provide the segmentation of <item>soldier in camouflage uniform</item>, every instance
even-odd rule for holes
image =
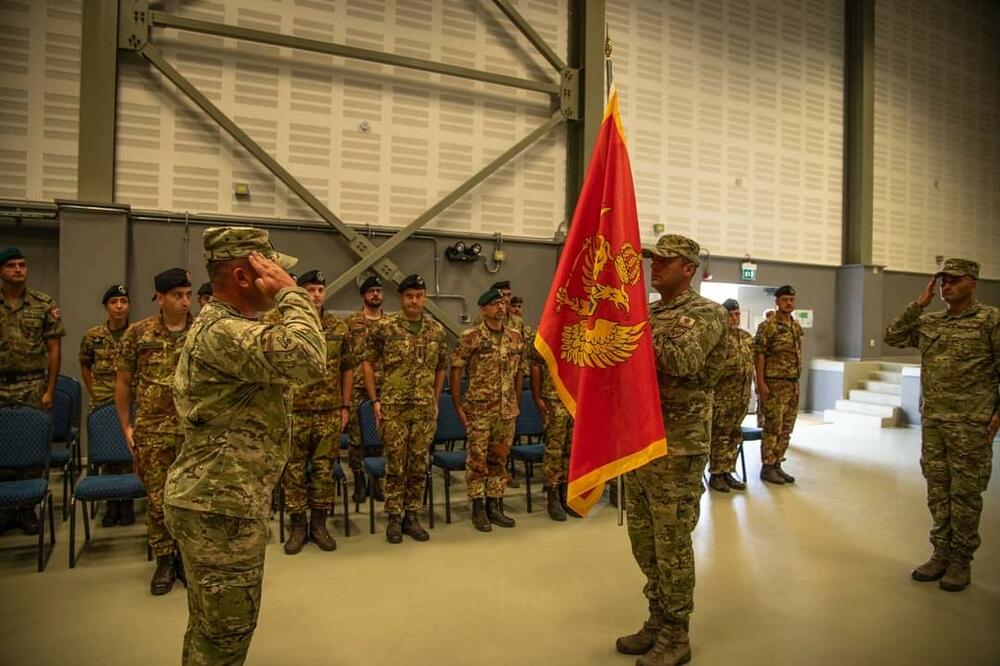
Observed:
[[[212,286],[210,282],[206,282],[201,285],[197,291],[197,296],[199,304],[199,308],[204,308],[212,296]]]
[[[662,296],[650,309],[650,322],[667,444],[667,454],[626,475],[626,496],[629,534],[634,556],[647,580],[644,590],[651,615],[637,633],[619,638],[616,645],[618,652],[643,655],[636,662],[638,666],[662,666],[686,663],[690,660],[689,619],[694,607],[695,564],[691,536],[699,518],[703,474],[710,450],[713,390],[725,367],[727,317],[724,308],[700,296],[689,286],[699,264],[699,244],[681,235],[664,235],[654,247],[644,247],[643,256],[652,257],[651,284]]]
[[[912,570],[913,579],[924,582],[940,579],[939,588],[949,591],[962,591],[971,582],[971,561],[981,542],[978,530],[983,506],[982,499],[991,475],[992,444],[1000,425],[1000,309],[976,302],[975,293],[980,264],[970,260],[953,258],[946,260],[915,302],[911,303],[887,328],[884,343],[897,347],[916,347],[921,351],[922,425],[921,468],[927,482],[927,501],[933,523],[929,536],[934,551],[929,561]],[[948,308],[932,313],[923,312],[932,300],[937,280],[941,279],[940,296]]]
[[[580,517],[567,506],[566,499],[569,460],[573,434],[573,418],[560,399],[543,358],[532,345],[526,353],[530,363],[530,377],[533,400],[543,420],[545,443],[542,467],[547,500],[547,512],[551,519],[558,521],[566,521],[567,513]]]
[[[281,267],[292,265],[296,259],[274,252],[266,230],[227,227],[206,229],[203,236],[204,254],[214,289],[213,298],[197,316],[182,350],[173,382],[173,396],[185,435],[179,454],[170,469],[165,492],[167,526],[179,544],[186,568],[189,616],[182,657],[185,666],[243,665],[255,629],[259,608],[272,492],[286,463],[289,451],[291,387],[324,380],[326,347],[315,306]],[[254,315],[277,306],[282,321],[270,324],[257,320]]]
[[[348,426],[349,442],[348,456],[354,484],[353,499],[358,505],[368,499],[365,478],[362,468],[362,458],[360,425],[358,415],[359,405],[367,398],[361,366],[368,333],[382,319],[383,287],[382,281],[376,275],[369,275],[360,286],[360,294],[362,298],[362,308],[348,317],[345,321],[350,333],[351,346],[356,352],[357,364],[354,369],[354,381]],[[381,390],[382,371],[381,362],[377,360],[373,364],[373,369],[376,394]],[[384,501],[381,484],[377,482],[374,487],[376,501]],[[370,456],[378,457],[383,455],[383,449],[367,451]]]
[[[128,290],[124,284],[117,284],[107,288],[101,300],[107,315],[106,322],[85,332],[81,340],[79,355],[81,377],[90,397],[90,411],[113,403],[116,379],[116,365],[124,334],[129,324],[130,303]],[[101,526],[130,525],[135,521],[133,500],[108,500]],[[102,472],[109,474],[131,473],[132,463],[117,463],[103,466]]]
[[[524,344],[520,334],[506,324],[506,302],[498,289],[491,288],[479,297],[478,303],[481,309],[481,323],[462,333],[452,359],[451,386],[460,387],[463,369],[469,379],[464,398],[453,390],[452,397],[458,417],[467,430],[467,444],[466,479],[468,495],[472,503],[472,518],[475,528],[480,531],[491,531],[491,523],[503,527],[514,527],[515,520],[504,514],[502,501],[507,482],[506,468],[518,413],[523,377],[522,363]]]
[[[525,324],[521,315],[523,308],[523,301],[522,297],[516,297],[519,301],[515,309],[510,280],[501,280],[493,283],[490,288],[498,290],[503,298],[506,309],[504,316],[504,326],[518,332],[525,344],[534,339],[534,332],[531,327]],[[516,477],[516,470],[508,465],[509,473],[507,479],[507,487],[514,488],[519,488],[520,484]],[[526,362],[522,364],[522,370],[527,378],[530,369],[530,364]],[[482,320],[480,316],[475,323],[480,324]]]
[[[181,564],[175,558],[176,545],[164,524],[163,495],[167,472],[176,457],[182,438],[172,394],[172,379],[184,341],[192,322],[190,313],[191,285],[186,270],[173,267],[155,276],[154,282],[160,313],[132,324],[123,336],[117,363],[115,402],[118,418],[135,461],[135,469],[147,491],[147,519],[149,543],[157,563],[150,585],[151,593],[155,595],[167,594],[172,588]],[[135,403],[135,421],[133,426],[131,415],[133,399]]]
[[[65,334],[59,308],[51,297],[43,292],[26,288],[28,269],[26,257],[18,248],[8,247],[0,252],[0,281],[2,285],[2,302],[0,306],[0,405],[25,405],[44,410],[51,409],[61,361],[61,339]],[[12,511],[0,511],[0,533],[19,524],[26,535],[38,534],[38,519],[33,508],[22,508]],[[41,469],[11,470],[0,469],[0,480],[39,478]]]
[[[375,417],[381,428],[381,436],[386,455],[385,494],[385,509],[389,517],[385,538],[391,543],[401,543],[403,533],[418,541],[428,541],[431,535],[420,525],[417,513],[423,503],[430,447],[436,427],[438,405],[447,366],[448,349],[444,327],[423,312],[427,288],[422,277],[415,274],[404,278],[398,288],[401,298],[401,311],[384,317],[368,334],[366,357],[362,365],[367,393],[374,404]],[[380,361],[383,369],[382,387],[376,390],[374,367]]]
[[[722,304],[728,314],[728,333],[725,337],[727,362],[723,375],[714,389],[709,488],[727,494],[731,489],[744,490],[746,484],[733,477],[739,448],[742,441],[742,423],[748,411],[751,394],[755,355],[753,337],[740,327],[740,304],[734,299],[728,299]]]
[[[334,463],[339,456],[340,434],[347,426],[355,361],[346,324],[330,313],[324,311],[326,276],[322,271],[310,270],[298,277],[297,285],[307,291],[320,319],[326,345],[326,376],[320,381],[293,390],[291,454],[283,478],[285,505],[290,516],[291,530],[284,546],[285,554],[298,554],[309,539],[325,551],[336,550],[336,542],[327,530],[326,519],[335,502]],[[310,512],[308,532],[305,512],[308,505]],[[280,321],[280,311],[275,310],[273,317]]]
[[[802,346],[803,332],[801,327],[792,315],[795,308],[795,289],[789,285],[784,285],[775,291],[776,314],[759,325],[755,339],[755,368],[756,386],[764,419],[761,449],[762,463],[760,478],[766,482],[778,485],[794,483],[796,478],[784,471],[782,466],[797,416],[799,400],[799,379],[802,368]]]

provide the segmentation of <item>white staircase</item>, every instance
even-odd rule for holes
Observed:
[[[879,362],[879,370],[870,372],[869,379],[861,381],[861,389],[851,389],[847,400],[837,400],[834,409],[824,410],[824,422],[867,428],[883,428],[896,426],[902,401],[901,394],[901,364]]]

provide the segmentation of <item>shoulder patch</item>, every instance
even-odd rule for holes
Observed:
[[[690,328],[694,326],[695,320],[689,316],[683,315],[678,318],[676,325],[686,328]]]

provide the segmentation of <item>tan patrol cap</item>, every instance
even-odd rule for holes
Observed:
[[[936,276],[944,274],[959,277],[964,275],[968,275],[978,280],[979,274],[980,266],[977,262],[970,260],[958,258],[949,258],[944,260],[939,270],[937,271]]]
[[[287,270],[295,265],[299,261],[296,257],[277,252],[270,243],[268,230],[246,227],[210,227],[203,232],[203,255],[206,262],[225,261],[247,257],[255,250]]]
[[[644,258],[658,256],[667,258],[677,256],[685,258],[696,266],[700,265],[700,247],[698,243],[684,236],[676,234],[667,234],[659,238],[655,246],[643,245],[642,254]]]

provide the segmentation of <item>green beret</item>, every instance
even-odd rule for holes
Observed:
[[[423,278],[418,274],[411,274],[403,279],[397,288],[397,292],[401,293],[408,289],[426,290],[426,284]]]
[[[495,282],[491,285],[491,289],[511,289],[510,280],[502,280]]]
[[[796,295],[795,289],[790,285],[784,285],[775,290],[775,298],[779,298],[783,296],[789,295],[793,296]]]
[[[481,308],[503,297],[499,290],[499,289],[492,287],[479,296],[477,303]]]

